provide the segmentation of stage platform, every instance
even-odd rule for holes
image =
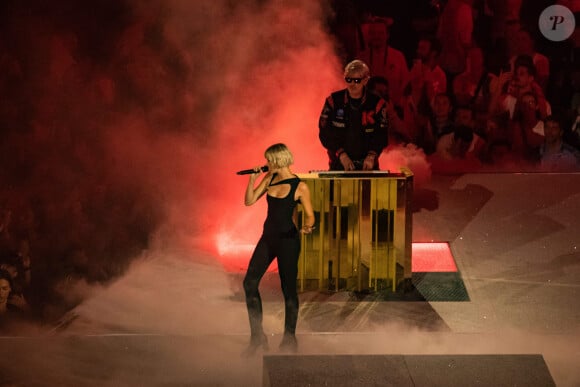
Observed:
[[[386,297],[346,292],[302,292],[298,327],[299,357],[350,356],[353,364],[362,364],[366,356],[392,355],[434,360],[429,363],[444,368],[460,364],[467,355],[481,355],[496,359],[523,359],[545,365],[556,386],[580,386],[580,180],[580,174],[531,174],[476,174],[436,177],[415,189],[413,208],[413,242],[449,242],[457,269],[456,273],[413,272],[413,289]],[[50,330],[31,327],[29,334],[0,338],[0,386],[263,386],[264,357],[277,356],[281,337],[284,309],[275,272],[268,274],[263,283],[264,321],[271,349],[248,359],[240,355],[248,341],[248,323],[241,287],[241,273],[225,272],[214,257],[199,250],[178,248],[157,253],[133,266],[127,275],[106,289],[86,289],[93,295]],[[490,365],[481,375],[496,372],[498,384],[516,368]],[[320,366],[317,380],[335,380],[340,370]],[[412,385],[430,386],[428,373]],[[375,378],[362,379],[360,386],[373,385]],[[446,374],[440,369],[436,371],[440,380]]]

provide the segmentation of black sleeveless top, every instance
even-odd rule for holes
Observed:
[[[269,185],[271,186],[285,184],[289,184],[291,188],[287,196],[283,198],[277,198],[267,194],[267,200],[268,206],[267,217],[264,224],[263,234],[267,236],[278,237],[293,237],[298,235],[296,227],[292,219],[295,207],[299,201],[295,200],[294,198],[296,190],[301,180],[297,177],[286,179]]]

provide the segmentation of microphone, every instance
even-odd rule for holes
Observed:
[[[242,170],[235,173],[238,175],[243,175],[257,173],[254,169],[246,169],[244,170]],[[266,172],[269,170],[267,165],[265,166],[260,167],[260,171],[262,172]]]

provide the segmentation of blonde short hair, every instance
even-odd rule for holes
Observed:
[[[344,71],[344,75],[346,76],[350,75],[354,73],[360,73],[362,77],[368,77],[370,73],[369,66],[368,68],[367,64],[360,60],[357,59],[350,62],[345,66]]]
[[[270,164],[276,168],[280,168],[287,167],[293,164],[294,160],[292,154],[285,144],[277,143],[267,148],[264,154],[265,158]]]

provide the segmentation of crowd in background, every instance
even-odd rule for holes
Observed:
[[[339,49],[344,60],[360,59],[368,65],[372,77],[367,87],[388,101],[391,131],[390,146],[412,144],[424,151],[434,173],[458,173],[484,171],[533,171],[564,172],[580,170],[580,36],[577,31],[564,42],[550,41],[539,32],[538,19],[542,9],[555,2],[472,0],[449,0],[369,3],[337,2],[338,13],[351,16],[340,18],[333,27],[339,42]],[[577,2],[561,2],[578,15]]]

